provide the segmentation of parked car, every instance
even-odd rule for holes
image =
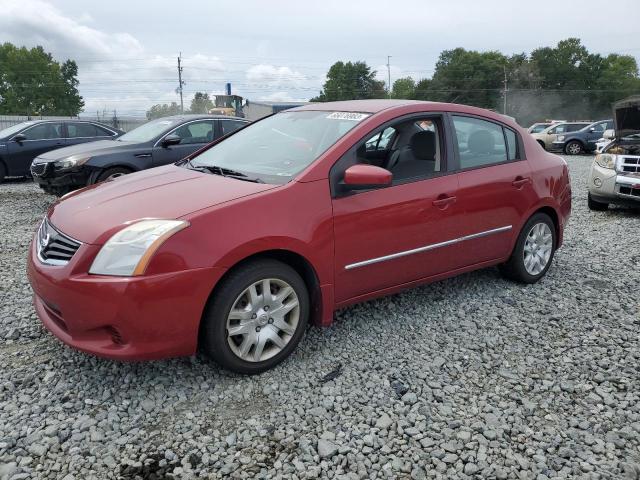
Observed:
[[[159,119],[148,122],[113,140],[106,140],[84,145],[77,145],[45,153],[35,158],[31,166],[31,174],[42,189],[51,194],[63,195],[73,190],[137,171],[168,164],[176,162],[213,141],[247,124],[247,120],[233,117],[216,115],[179,115]]]
[[[575,155],[594,152],[597,147],[596,143],[603,135],[605,130],[614,128],[614,124],[613,120],[604,120],[589,124],[577,131],[567,133],[562,135],[558,135],[556,140],[553,143],[553,149],[561,151],[568,155]]]
[[[0,184],[6,176],[29,176],[31,164],[34,158],[43,153],[68,146],[104,139],[113,139],[124,133],[118,129],[95,122],[79,120],[36,120],[23,122],[0,130]]]
[[[533,133],[532,135],[543,148],[547,150],[552,150],[554,141],[556,141],[557,137],[562,134],[579,130],[588,125],[589,125],[589,122],[566,122],[564,123],[556,124],[546,128],[546,129],[539,133]]]
[[[527,130],[530,133],[540,133],[550,126],[554,125],[554,123],[550,122],[539,122],[531,125]]]
[[[107,181],[70,194],[50,208],[31,244],[27,273],[34,291],[35,310],[46,327],[63,342],[77,349],[113,359],[150,359],[193,354],[198,348],[232,371],[254,374],[272,367],[293,352],[309,322],[329,326],[337,308],[472,270],[497,265],[506,277],[532,284],[543,278],[563,240],[563,232],[572,207],[568,167],[561,157],[542,151],[526,131],[498,113],[463,105],[395,100],[365,100],[310,104],[261,119],[177,163]],[[390,128],[392,140],[369,150],[373,138],[387,138]],[[458,131],[467,133],[464,144],[458,141]]]
[[[614,107],[614,123],[615,127],[613,131],[607,131],[607,137],[612,137],[601,153],[597,154],[593,161],[588,182],[588,205],[589,209],[598,211],[607,210],[611,203],[640,207],[640,97],[635,97],[617,103]]]

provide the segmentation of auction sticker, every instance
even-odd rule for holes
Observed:
[[[370,114],[359,113],[355,112],[334,112],[329,115],[325,118],[339,120],[347,120],[354,121],[358,122],[370,116]]]

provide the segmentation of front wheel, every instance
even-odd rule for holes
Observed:
[[[6,175],[6,169],[3,163],[1,161],[0,163],[0,183],[3,183],[4,180]]]
[[[575,140],[568,142],[565,147],[565,153],[569,155],[578,155],[582,153],[583,153],[583,149],[584,151],[582,144],[578,141]]]
[[[549,215],[542,213],[537,213],[528,220],[520,233],[513,252],[509,260],[500,267],[502,273],[508,278],[524,283],[532,284],[537,282],[545,275],[551,264],[555,252],[556,242],[556,235],[555,226]]]
[[[106,170],[99,175],[96,183],[114,179],[132,172],[129,169],[121,167],[115,167]]]
[[[310,309],[308,291],[304,281],[294,269],[284,263],[270,259],[263,259],[246,264],[230,274],[215,291],[202,319],[200,346],[203,351],[222,366],[237,373],[256,374],[272,368],[291,354],[301,339],[307,326]]]

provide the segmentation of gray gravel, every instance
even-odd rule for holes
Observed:
[[[534,287],[503,281],[495,269],[483,270],[343,310],[331,329],[312,328],[294,355],[274,370],[253,378],[230,375],[202,357],[130,365],[102,360],[68,349],[41,328],[31,305],[31,292],[25,274],[25,257],[30,237],[51,199],[26,181],[0,185],[0,480],[31,478],[94,479],[241,478],[474,478],[499,479],[592,478],[631,479],[640,477],[640,329],[638,291],[640,284],[640,213],[620,208],[598,214],[587,211],[585,184],[590,158],[569,158],[574,188],[574,209],[564,244],[546,278]],[[334,379],[322,380],[341,365]]]

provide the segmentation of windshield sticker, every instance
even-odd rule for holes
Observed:
[[[325,118],[337,120],[347,120],[359,122],[366,118],[370,116],[370,114],[366,114],[353,112],[334,112],[329,115]]]

